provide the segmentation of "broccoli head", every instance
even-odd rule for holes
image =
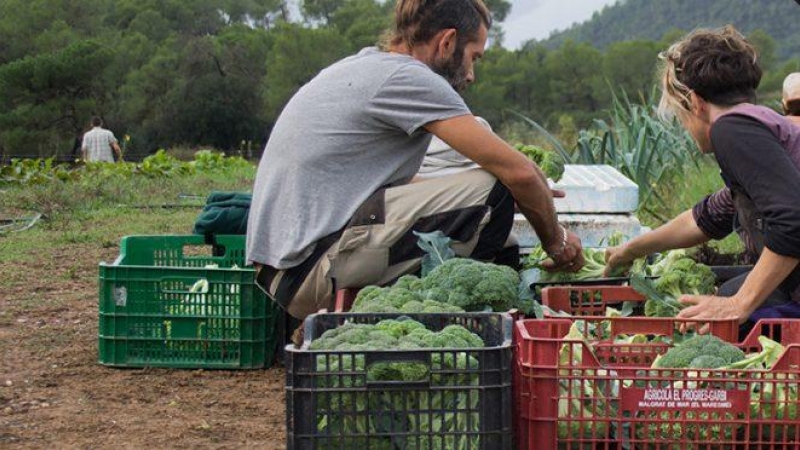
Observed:
[[[683,304],[676,301],[671,301],[667,299],[658,300],[654,298],[649,298],[645,301],[644,310],[645,317],[675,317],[677,314],[684,306]]]
[[[454,258],[444,262],[433,270],[422,280],[425,291],[425,298],[457,306],[467,311],[481,311],[489,308],[494,311],[506,311],[516,307],[519,302],[518,289],[520,282],[519,274],[513,269],[507,266],[482,262],[466,258]]]
[[[688,339],[675,346],[664,354],[657,357],[653,364],[653,368],[705,368],[712,369],[722,367],[744,359],[745,355],[741,349],[712,335],[699,335]]]
[[[412,301],[407,303],[402,306],[400,312],[403,313],[464,313],[463,309],[457,306],[429,299],[425,299],[422,301]]]
[[[546,176],[554,181],[559,181],[563,175],[565,168],[565,161],[559,154],[553,151],[549,151],[537,146],[518,143],[515,148],[536,164]]]
[[[679,311],[686,306],[679,301],[680,296],[684,294],[695,295],[713,294],[715,290],[715,275],[709,266],[697,262],[693,259],[683,250],[673,250],[665,254],[658,260],[647,268],[650,275],[658,277],[654,279],[648,279],[638,274],[631,275],[631,286],[647,298],[645,305],[645,315],[649,317],[675,317]]]
[[[427,329],[424,324],[406,317],[395,319],[386,319],[373,324],[360,324],[347,322],[336,328],[325,331],[320,337],[313,340],[310,346],[310,350],[394,350],[403,342],[412,343],[414,348],[480,348],[485,346],[481,337],[460,325],[452,324],[445,327],[439,332]]]
[[[355,300],[351,309],[352,312],[372,313],[393,313],[402,312],[402,307],[409,302],[420,301],[421,297],[417,293],[404,288],[390,287],[367,286],[360,290]]]
[[[671,264],[667,264],[663,266],[659,266],[659,270],[652,274],[660,277],[655,280],[655,287],[659,292],[677,299],[683,294],[702,295],[713,293],[715,288],[715,276],[712,270],[706,265],[699,263],[688,257],[676,259],[671,259]]]
[[[366,286],[357,294],[350,312],[367,313],[430,313],[465,312],[461,307],[423,297],[423,292],[407,289],[396,284],[390,287]],[[404,286],[412,287],[411,283]]]
[[[316,419],[319,433],[342,440],[326,441],[325,448],[355,448],[366,445],[361,436],[370,433],[369,447],[378,449],[411,448],[407,445],[397,447],[395,434],[409,440],[414,436],[433,442],[438,439],[442,446],[413,446],[413,448],[478,448],[477,437],[463,437],[470,440],[467,446],[457,444],[458,435],[480,431],[476,414],[479,398],[477,389],[482,380],[478,372],[482,362],[467,350],[486,346],[481,338],[462,326],[453,324],[434,332],[423,324],[407,317],[380,321],[374,324],[360,324],[346,322],[337,328],[328,330],[311,342],[310,351],[325,351],[316,357],[316,382],[318,402],[331,412]],[[398,386],[406,387],[403,383],[427,380],[433,385],[459,387],[440,392],[434,397],[427,388],[403,389],[401,397],[394,388],[387,391],[364,389],[368,382],[398,382]],[[445,351],[429,351],[430,359],[416,357],[416,352],[405,358],[396,355],[395,350],[435,349],[449,349]],[[371,362],[367,353],[381,351],[384,359]],[[468,391],[460,387],[476,386]]]
[[[422,280],[418,277],[410,274],[399,277],[392,287],[407,289],[411,291],[420,291],[422,288]]]

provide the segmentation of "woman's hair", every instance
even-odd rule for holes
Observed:
[[[491,16],[489,11],[482,0],[398,0],[395,9],[394,25],[381,39],[380,45],[383,50],[405,43],[410,49],[418,44],[427,42],[442,30],[454,29],[458,32],[457,43],[457,48],[463,48],[468,42],[476,40],[481,26],[491,27]]]
[[[663,117],[687,114],[691,109],[690,93],[693,91],[699,96],[710,103],[721,106],[731,106],[746,102],[755,102],[757,88],[761,80],[762,72],[755,47],[749,43],[732,25],[717,29],[698,29],[689,34],[659,55],[663,62],[661,70],[662,94],[658,113]]]

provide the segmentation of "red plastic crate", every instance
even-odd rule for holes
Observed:
[[[588,286],[584,285],[580,286],[570,286],[547,287],[542,290],[542,304],[556,311],[562,311],[575,316],[604,316],[607,307],[621,308],[624,302],[635,302],[643,305],[646,298],[629,286],[604,285]]]
[[[531,450],[574,449],[717,449],[725,448],[774,450],[800,448],[800,402],[797,397],[800,373],[800,321],[778,319],[759,322],[751,333],[739,346],[747,353],[761,350],[756,338],[763,334],[780,341],[787,349],[770,371],[687,369],[650,369],[651,361],[669,347],[664,344],[614,344],[588,332],[587,341],[563,339],[573,322],[569,319],[520,320],[515,324],[516,362],[514,377],[514,392],[518,448]],[[633,318],[604,319],[587,317],[581,319],[586,324],[596,326],[605,319],[610,323],[611,335],[645,333],[659,335],[685,321],[673,319]],[[712,333],[730,342],[735,342],[738,325],[733,321],[716,321],[710,324]],[[587,344],[598,345],[599,352],[592,353]],[[751,398],[752,391],[759,395]]]

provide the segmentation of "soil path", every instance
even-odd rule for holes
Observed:
[[[0,448],[212,448],[225,449],[246,448],[279,449],[285,447],[284,372],[280,366],[266,370],[242,371],[127,369],[108,368],[97,363],[97,262],[114,260],[118,248],[100,248],[95,244],[76,244],[33,256],[31,262],[0,262],[0,272],[4,278],[0,300]]]

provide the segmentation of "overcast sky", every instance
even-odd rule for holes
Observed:
[[[578,23],[588,20],[594,12],[600,10],[603,6],[613,4],[617,0],[511,0],[512,8],[502,25],[505,32],[504,48],[513,49],[518,49],[521,44],[530,39],[540,39],[548,37],[552,31],[565,29],[574,23]]]

